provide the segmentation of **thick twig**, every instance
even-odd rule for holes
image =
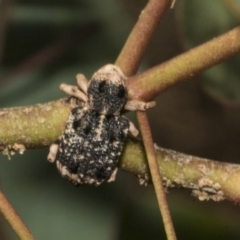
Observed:
[[[158,148],[157,151],[157,157],[163,179],[166,185],[170,187],[179,187],[195,189],[200,199],[206,198],[210,198],[214,200],[219,200],[226,199],[240,204],[240,165],[228,163],[223,163],[178,153],[174,151]],[[6,110],[7,114],[4,119],[0,120],[0,128],[1,150],[8,149],[15,149],[19,151],[30,148],[35,148],[46,147],[58,137],[62,133],[71,108],[70,104],[67,104],[65,99],[37,106],[16,108]],[[123,153],[120,167],[125,170],[139,176],[147,181],[149,178],[149,173],[143,147],[141,142],[135,142],[128,140]],[[9,124],[10,129],[12,127],[12,133],[3,129]],[[218,189],[218,182],[221,186],[218,192],[213,189]],[[40,125],[37,116],[41,116]],[[209,186],[211,187],[204,187],[204,183]],[[29,115],[25,115],[28,111]],[[0,118],[2,117],[0,111]],[[56,112],[58,117],[56,119]],[[18,122],[18,125],[14,123]],[[4,143],[2,140],[4,137]],[[199,186],[203,186],[201,189]],[[217,194],[211,194],[215,192]]]
[[[16,108],[2,109],[0,111],[0,150],[11,151],[15,150],[20,152],[27,148],[34,148],[48,146],[60,135],[63,129],[70,112],[71,106],[65,99],[62,99],[57,101],[44,104],[38,104],[33,106]]]
[[[188,188],[193,190],[193,195],[197,197],[201,200],[207,200],[211,199],[215,201],[220,201],[226,199],[240,204],[240,165],[215,161],[192,156],[184,154],[174,151],[161,148],[155,145],[157,157],[164,183],[166,187],[179,187]],[[122,160],[121,165],[123,169],[140,177],[140,182],[143,184],[149,180],[149,174],[146,162],[147,161],[144,153],[142,144],[133,140],[129,140],[126,146]]]
[[[0,210],[3,215],[5,218],[9,223],[12,228],[16,233],[21,240],[33,240],[34,238],[28,229],[24,224],[19,216],[8,201],[1,191],[0,192]]]

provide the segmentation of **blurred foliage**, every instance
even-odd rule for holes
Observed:
[[[132,19],[128,11],[128,1],[125,6],[122,1],[109,1],[45,0],[39,1],[19,0],[11,11],[11,16],[6,30],[4,54],[0,70],[1,76],[0,103],[2,107],[27,105],[54,100],[65,95],[59,91],[58,87],[61,82],[75,84],[75,75],[80,72],[84,73],[88,78],[97,69],[106,63],[114,62],[136,19]],[[104,184],[97,188],[90,186],[76,188],[60,177],[55,166],[46,161],[47,149],[29,150],[22,155],[16,155],[9,161],[6,156],[0,156],[0,180],[1,188],[29,228],[37,239],[69,239],[73,240],[78,239],[104,240],[109,239],[164,239],[165,235],[152,187],[140,187],[136,178],[119,171],[116,183]],[[168,196],[175,227],[179,239],[239,239],[240,235],[238,224],[240,220],[238,207],[228,203],[202,203],[188,196],[189,192],[182,192],[178,191],[171,192]],[[191,26],[186,33],[196,35],[196,41],[192,40],[192,45],[198,44],[231,28],[234,24],[226,24],[229,18],[223,5],[221,11],[214,5],[213,1],[185,1],[184,15]],[[57,56],[50,58],[51,54],[45,54],[43,58],[48,63],[19,69],[30,57],[42,52],[49,46],[53,48],[58,41],[69,36],[76,31],[79,39],[73,44],[60,49]],[[225,25],[219,31],[205,29],[204,26],[210,27],[209,22],[213,24],[212,20],[205,22],[199,19],[206,19],[207,16],[213,18],[216,23]],[[5,239],[18,239],[2,218],[0,222],[6,230]],[[224,76],[221,72],[217,71],[217,75]],[[135,7],[132,1],[130,7]],[[220,18],[217,14],[224,14]],[[162,50],[166,46],[159,46]],[[207,37],[208,32],[212,34]]]
[[[184,1],[182,5],[181,13],[182,26],[186,34],[185,42],[189,44],[192,47],[198,45],[235,27],[239,25],[240,21],[240,0],[214,0],[212,1],[204,0],[202,1]],[[225,102],[240,103],[240,56],[237,56],[203,73],[205,78],[203,85],[209,94],[218,100]]]

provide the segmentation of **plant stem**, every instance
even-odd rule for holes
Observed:
[[[161,172],[163,181],[166,187],[170,188],[177,187],[181,187],[191,189],[194,196],[198,197],[199,200],[207,200],[211,199],[215,201],[221,201],[225,199],[238,204],[240,203],[240,164],[235,164],[215,161],[208,159],[201,158],[181,153],[175,151],[162,148],[155,145],[156,152],[159,168]],[[120,167],[126,171],[138,176],[139,178],[147,183],[149,179],[149,170],[147,165],[147,161],[142,144],[138,141],[128,140],[121,161]]]
[[[43,147],[49,146],[52,142],[56,140],[63,130],[71,109],[71,105],[64,99],[60,99],[60,100],[43,104],[39,104],[32,106],[3,109],[0,110],[0,150],[5,150],[9,151],[14,150],[14,145],[21,144],[25,149],[30,148]]]
[[[142,59],[142,57],[151,38],[153,33],[157,26],[163,14],[170,6],[172,0],[152,0],[148,2],[145,8],[141,13],[137,22],[129,36],[116,61],[115,64],[121,67],[121,68],[128,77],[136,73]]]
[[[8,201],[2,192],[0,190],[0,210],[3,215],[7,221],[8,221],[12,228],[16,233],[21,240],[33,240],[34,238],[28,229],[24,224],[19,216]]]
[[[213,39],[180,55],[179,55],[172,59],[147,70],[140,74],[131,77],[127,83],[129,90],[129,97],[131,98],[144,99],[145,101],[150,100],[154,98],[162,92],[166,90],[181,81],[188,79],[197,74],[212,67],[217,64],[234,56],[240,53],[240,27],[237,27],[232,30]]]
[[[147,157],[149,168],[150,170],[153,183],[158,202],[159,207],[161,212],[164,225],[166,233],[168,240],[175,240],[177,239],[174,228],[169,209],[164,189],[157,159],[156,154],[153,143],[151,131],[146,113],[144,112],[138,112],[137,115],[138,120],[140,127]]]
[[[150,0],[147,5],[140,15],[138,20],[124,46],[116,62],[117,65],[124,71],[126,75],[130,76],[134,74],[138,68],[144,52],[160,19],[165,11],[170,6],[171,2],[170,0],[161,1],[157,0]],[[176,236],[175,232],[168,207],[165,194],[162,183],[159,169],[152,138],[151,131],[148,120],[146,112],[137,112],[138,121],[140,126],[141,133],[143,137],[144,144],[150,170],[158,202],[162,216],[165,229],[168,240],[175,240]]]

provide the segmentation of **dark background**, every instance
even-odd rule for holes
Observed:
[[[81,71],[90,79],[92,73],[106,63],[114,62],[135,22],[147,1],[140,0],[136,1],[132,0],[79,1],[75,0],[9,1],[0,1],[0,107],[13,107],[47,102],[65,96],[58,90],[61,82],[75,84],[75,75]],[[6,156],[0,155],[0,186],[14,207],[37,239],[74,239],[104,240],[109,239],[166,239],[154,192],[152,186],[142,188],[135,177],[119,170],[116,183],[104,184],[99,187],[87,186],[76,188],[60,177],[55,166],[46,161],[48,149],[28,150],[22,155],[17,154],[9,161]],[[240,149],[240,60],[239,56],[168,90],[157,98],[157,107],[148,111],[154,139],[158,145],[185,153],[227,162],[239,163]],[[179,0],[174,8],[166,13],[149,45],[141,66],[140,71],[160,63],[227,31],[238,25],[240,20],[240,1],[211,1],[203,0],[187,1]],[[189,190],[170,190],[167,195],[178,239],[240,239],[240,207],[230,202],[201,202],[192,196]],[[18,239],[1,216],[0,221],[0,240]]]

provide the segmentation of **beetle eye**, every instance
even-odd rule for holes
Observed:
[[[125,95],[125,89],[121,84],[118,88],[118,94],[117,95],[119,98],[123,98]]]
[[[102,81],[103,82],[100,82],[99,87],[99,91],[101,94],[104,90],[104,86],[106,85],[106,81]]]

